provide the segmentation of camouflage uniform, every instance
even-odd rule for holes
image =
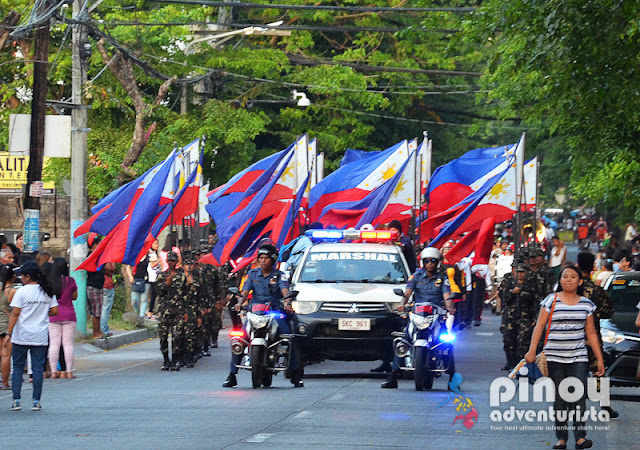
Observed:
[[[599,340],[601,352],[603,351],[603,347],[602,338],[600,330],[600,319],[608,319],[612,317],[615,311],[613,306],[609,300],[608,295],[602,287],[596,286],[594,282],[589,279],[584,279],[582,286],[583,288],[583,296],[591,300],[596,305],[596,309],[593,315],[596,330]],[[595,356],[590,345],[587,345],[589,360],[589,368],[593,373],[597,372],[597,364]]]
[[[516,294],[511,291],[518,286],[515,274],[507,274],[499,286],[499,294],[502,306],[502,321],[500,330],[503,335],[504,349],[507,361],[507,367],[512,368],[523,358],[529,347],[534,324],[536,320],[539,308],[538,292],[538,285],[537,278],[531,273],[527,271],[524,283],[520,286],[520,292]]]
[[[198,347],[199,340],[197,323],[197,319],[200,318],[200,301],[202,286],[202,279],[199,268],[192,266],[188,293],[185,298],[185,311],[187,314],[187,320],[184,324],[185,345],[184,358],[184,362],[187,367],[193,367],[196,355],[199,352]]]
[[[188,297],[189,288],[185,274],[182,269],[177,269],[176,275],[170,275],[170,270],[160,273],[157,278],[156,289],[159,322],[158,327],[158,333],[160,341],[160,349],[164,358],[165,366],[169,366],[168,339],[170,333],[172,336],[172,347],[173,363],[174,367],[179,367],[179,362],[183,355],[182,354],[184,346],[184,317],[186,310],[185,298]],[[171,277],[171,284],[167,287],[166,282],[167,277]]]

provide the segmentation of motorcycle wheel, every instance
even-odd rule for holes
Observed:
[[[452,347],[449,351],[448,362],[448,366],[446,372],[448,374],[455,374],[455,361],[454,357],[453,348]]]
[[[428,371],[426,365],[428,358],[429,350],[422,348],[416,348],[414,352],[414,359],[413,363],[415,368],[414,373],[414,377],[415,387],[417,391],[423,391],[425,387],[425,376]]]
[[[415,365],[414,378],[415,386],[417,391],[421,391],[425,389],[430,390],[433,386],[434,375],[430,369],[431,365],[430,360],[430,350],[422,348],[416,351],[414,365]]]
[[[251,368],[252,380],[252,385],[254,389],[258,388],[262,385],[264,374],[264,368],[263,364],[264,356],[264,347],[260,346],[250,347],[250,358],[252,369]]]
[[[274,372],[266,371],[265,372],[263,376],[262,385],[265,387],[269,387],[272,385],[273,373]]]

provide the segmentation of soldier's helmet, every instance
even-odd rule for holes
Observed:
[[[169,252],[167,255],[167,261],[178,261],[179,259],[179,257],[177,253],[175,252]]]

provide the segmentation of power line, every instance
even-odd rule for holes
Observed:
[[[301,5],[279,4],[260,4],[248,2],[233,2],[211,1],[169,0],[157,0],[158,3],[168,3],[201,6],[237,8],[274,9],[286,10],[335,11],[370,12],[445,12],[466,13],[475,11],[478,8],[472,7],[454,7],[450,8],[442,7],[366,7],[339,5]]]
[[[337,65],[349,67],[366,72],[395,72],[436,75],[453,76],[470,76],[479,77],[484,75],[480,72],[443,70],[435,69],[421,69],[405,68],[389,66],[383,66],[352,63],[318,58],[314,59],[306,58],[300,55],[287,53],[290,62],[308,66],[323,65]]]
[[[448,34],[457,33],[461,30],[451,29],[433,29],[409,27],[400,28],[396,27],[377,27],[321,26],[299,25],[295,26],[285,25],[279,25],[276,29],[281,30],[304,31],[334,32],[339,33],[373,32],[380,33],[393,33],[410,30],[429,32],[447,33]],[[108,26],[143,26],[147,27],[160,26],[198,26],[219,25],[214,22],[159,22],[155,23],[149,22],[143,22],[128,21],[124,22],[99,22],[103,25]],[[240,29],[250,27],[264,27],[266,24],[254,23],[246,23],[244,24],[236,23],[234,24],[224,24],[225,27],[236,29]],[[215,31],[209,30],[191,30],[190,32],[194,34],[215,34]]]

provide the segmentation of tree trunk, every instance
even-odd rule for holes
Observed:
[[[104,63],[107,64],[110,70],[128,94],[132,100],[136,116],[132,142],[121,164],[122,172],[118,177],[118,182],[122,183],[127,175],[135,178],[136,174],[131,168],[138,160],[146,144],[145,133],[145,129],[152,115],[153,109],[163,101],[176,77],[171,78],[162,83],[154,100],[150,105],[146,103],[138,87],[133,68],[133,65],[126,55],[117,50],[115,52],[115,59],[112,61],[104,45],[104,39],[101,39],[96,45]]]

